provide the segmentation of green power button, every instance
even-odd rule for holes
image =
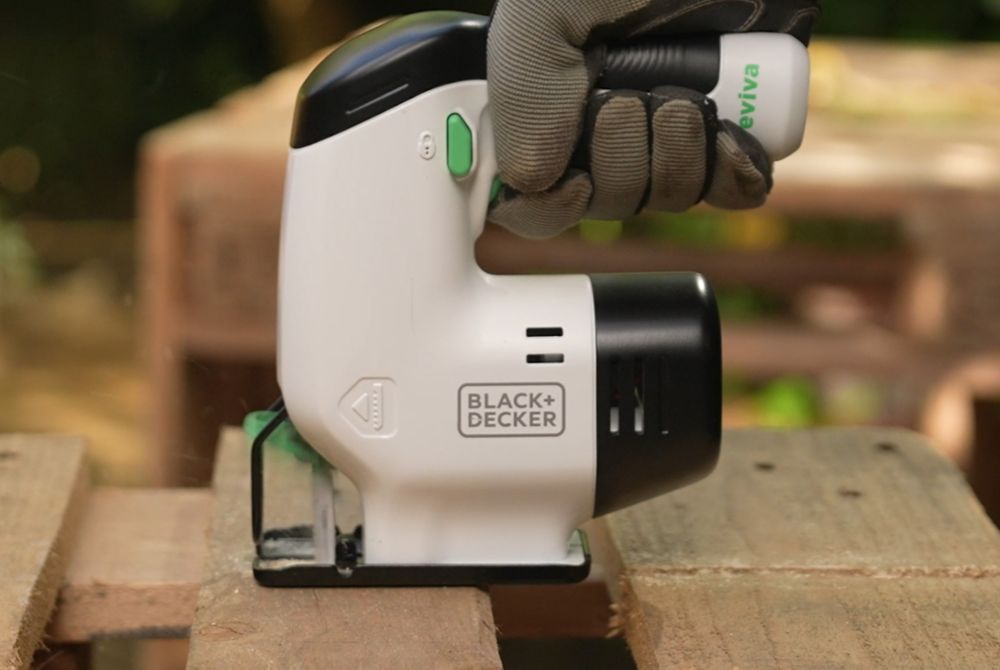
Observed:
[[[449,172],[455,177],[465,177],[471,172],[473,161],[473,145],[472,132],[460,114],[452,113],[447,118],[446,124],[447,130],[447,164]]]

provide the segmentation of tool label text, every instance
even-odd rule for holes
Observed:
[[[536,437],[561,435],[564,429],[565,394],[562,384],[548,383],[526,383],[522,384],[466,384],[460,387],[458,400],[459,406],[458,427],[460,434],[466,437]]]
[[[738,95],[741,101],[740,122],[741,127],[748,130],[754,127],[754,114],[757,108],[757,97],[758,79],[760,75],[760,68],[758,64],[747,64],[744,70],[744,84],[743,89]]]

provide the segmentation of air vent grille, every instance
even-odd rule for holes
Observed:
[[[665,395],[661,386],[666,378],[665,370],[666,362],[664,357],[635,358],[614,358],[608,368],[608,377],[600,392],[606,394],[608,411],[606,426],[607,432],[616,436],[666,435],[669,431],[663,399]]]

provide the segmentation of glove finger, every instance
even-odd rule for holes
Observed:
[[[602,42],[597,33],[648,7],[652,0],[499,0],[494,9],[487,41],[487,76],[497,144],[497,161],[500,174],[504,181],[522,192],[540,192],[549,189],[564,173],[581,133],[588,94],[603,62],[604,49],[592,45]]]
[[[647,34],[714,33],[757,31],[790,33],[807,45],[813,25],[820,14],[819,0],[809,0],[708,0],[697,2],[671,0],[652,0],[648,6],[626,18],[625,22],[629,24],[626,33],[628,37]]]
[[[819,0],[769,0],[757,22],[750,29],[757,31],[772,32],[782,32],[791,34],[807,45],[815,22],[820,16]]]
[[[647,7],[626,19],[631,24],[628,29],[627,36],[632,37],[643,34],[718,33],[734,32],[745,30],[759,20],[764,12],[764,2],[757,0],[703,0],[699,2],[688,0],[652,0]],[[800,4],[810,0],[791,0]]]
[[[758,140],[739,126],[727,120],[722,120],[719,125],[716,142],[716,158],[711,182],[705,196],[706,202],[725,209],[745,209],[759,206],[764,203],[772,186],[772,162]]]
[[[588,108],[586,139],[593,193],[587,214],[588,218],[603,219],[621,219],[640,210],[649,179],[649,148],[646,94],[630,91],[601,91],[592,94]]]
[[[819,12],[817,0],[596,0],[499,0],[493,12],[487,43],[487,75],[497,141],[498,169],[505,182],[524,192],[541,192],[551,187],[564,173],[581,132],[587,94],[603,62],[604,49],[593,45],[646,33],[713,33],[752,30],[791,32],[805,42],[811,27]]]
[[[572,170],[549,191],[541,193],[521,193],[505,185],[487,215],[487,219],[523,237],[542,239],[552,237],[571,227],[584,217],[592,192],[592,182],[587,174],[577,170]]]
[[[711,173],[714,160],[717,124],[716,107],[713,101],[694,90],[676,87],[659,87],[652,92],[650,100],[652,138],[651,161],[651,182],[647,208],[658,211],[684,212],[704,197],[707,181],[706,176]]]

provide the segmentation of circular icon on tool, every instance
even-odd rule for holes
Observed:
[[[433,158],[436,152],[436,144],[433,135],[429,131],[425,131],[420,136],[418,142],[418,152],[421,157],[426,160],[429,160]]]

